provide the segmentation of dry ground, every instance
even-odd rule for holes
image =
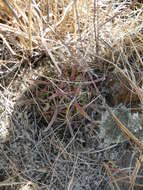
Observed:
[[[143,170],[142,166],[143,160],[143,55],[143,27],[142,23],[143,15],[143,6],[142,1],[100,0],[70,0],[48,0],[15,0],[0,0],[0,7],[0,124],[0,189],[5,190],[57,190],[115,190],[139,190],[143,189]]]

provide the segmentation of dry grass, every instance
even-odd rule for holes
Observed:
[[[139,106],[143,104],[143,26],[142,22],[143,18],[143,5],[141,1],[137,0],[131,1],[109,0],[24,0],[0,0],[0,7],[0,112],[2,129],[5,124],[9,131],[9,135],[0,147],[1,161],[0,169],[5,173],[0,178],[0,186],[4,189],[22,189],[26,188],[41,189],[57,189],[58,185],[62,189],[82,189],[84,185],[86,189],[92,189],[92,185],[97,189],[111,188],[114,186],[118,189],[122,189],[122,183],[130,179],[130,183],[127,188],[133,189],[137,186],[136,179],[141,168],[143,143],[126,128],[126,127],[114,114],[109,106],[112,101],[112,108],[122,103],[134,110],[139,110],[138,113],[142,116],[142,110]],[[141,162],[137,159],[136,164],[131,160],[129,169],[119,164],[119,172],[112,170],[115,166],[110,167],[111,152],[114,148],[109,152],[110,148],[99,150],[101,140],[98,136],[102,113],[107,109],[112,116],[115,122],[130,143],[131,151],[134,158],[138,158],[140,153]],[[116,144],[117,149],[115,159],[117,160],[121,150],[127,151],[121,148],[124,146]],[[86,186],[86,179],[90,175]],[[110,76],[116,76],[115,80]],[[126,89],[127,93],[121,93]],[[111,97],[109,101],[107,95]],[[98,154],[98,152],[103,152],[103,154]],[[124,178],[122,174],[126,175],[124,180]]]

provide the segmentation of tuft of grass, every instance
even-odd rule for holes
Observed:
[[[0,0],[0,7],[0,116],[10,116],[9,127],[9,137],[5,144],[0,144],[0,156],[1,158],[0,171],[4,175],[0,179],[0,186],[6,189],[10,187],[13,189],[35,188],[50,189],[81,189],[83,188],[92,189],[92,185],[98,189],[103,189],[109,185],[114,188],[121,189],[118,183],[122,177],[116,178],[117,172],[112,170],[109,163],[105,163],[106,158],[109,160],[116,157],[116,164],[121,166],[118,162],[120,151],[124,152],[122,146],[117,147],[118,151],[114,151],[112,145],[104,149],[100,149],[101,140],[99,136],[101,118],[106,109],[114,120],[117,126],[129,142],[133,142],[131,153],[138,157],[138,153],[142,152],[143,145],[137,137],[132,134],[114,113],[107,103],[111,101],[113,107],[123,103],[132,110],[133,108],[142,117],[142,110],[137,107],[143,104],[143,83],[142,79],[143,73],[143,26],[142,22],[143,18],[143,6],[142,1],[90,0],[13,0]],[[137,159],[135,167],[131,160],[128,172],[127,168],[125,180],[130,178],[130,188],[135,188],[137,175],[141,166]],[[128,95],[120,93],[125,89]],[[1,123],[7,126],[7,120]],[[117,154],[112,157],[112,150]],[[125,168],[119,168],[120,172]],[[111,77],[116,75],[115,79]],[[134,97],[137,102],[134,102]]]

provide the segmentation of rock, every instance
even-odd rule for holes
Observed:
[[[143,126],[142,115],[141,115],[138,113],[131,113],[129,109],[125,106],[121,104],[120,105],[116,107],[112,110],[117,117],[125,126],[129,131],[133,133],[136,137],[142,141],[143,141]],[[103,113],[101,122],[100,127],[100,138],[105,140],[104,141],[103,146],[108,146],[111,144],[115,143],[115,144],[123,141],[126,140],[121,131],[117,126],[109,112],[107,111],[104,113]]]

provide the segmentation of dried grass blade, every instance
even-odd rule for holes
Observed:
[[[8,0],[4,0],[4,2],[8,8],[9,10],[12,14],[12,16],[13,14],[17,21],[18,19],[16,12],[13,8],[13,7]],[[10,16],[11,16],[11,15],[10,14]]]
[[[32,8],[32,4],[31,0],[29,0],[29,12],[28,16],[29,26],[29,41],[30,53],[32,49],[32,39],[31,26],[32,12],[31,14]]]
[[[85,117],[87,120],[92,121],[90,117],[89,116],[79,104],[80,103],[75,102],[77,103],[74,103],[74,105],[81,115]]]
[[[116,181],[116,180],[110,171],[110,170],[107,164],[105,163],[103,163],[104,166],[110,179],[111,182],[112,180],[115,185],[117,189],[118,190],[120,190],[120,188]]]
[[[114,66],[123,76],[128,82],[135,91],[138,96],[138,97],[142,104],[143,102],[143,90],[132,81],[125,73],[125,72],[116,65],[114,63],[110,62],[113,66],[114,64]]]
[[[44,131],[45,132],[47,132],[52,126],[56,120],[58,111],[57,112],[57,108],[56,108],[52,117],[52,118],[47,127]]]
[[[16,54],[10,46],[9,44],[2,34],[0,34],[0,39],[1,37],[3,41],[11,53],[12,55],[16,55]]]
[[[108,111],[109,111],[118,127],[118,129],[119,127],[127,139],[132,140],[135,144],[135,145],[141,149],[142,151],[143,147],[143,143],[134,136],[122,123],[116,116],[110,108],[108,106]]]
[[[140,57],[139,53],[132,40],[130,36],[129,38],[131,43],[135,51],[140,63],[141,63],[142,67],[143,66],[143,62],[141,56]]]
[[[131,184],[130,189],[132,189],[133,190],[135,185],[136,178],[140,168],[141,168],[141,164],[143,163],[143,154],[142,154],[139,159],[137,159],[135,168],[132,174],[131,179]]]

